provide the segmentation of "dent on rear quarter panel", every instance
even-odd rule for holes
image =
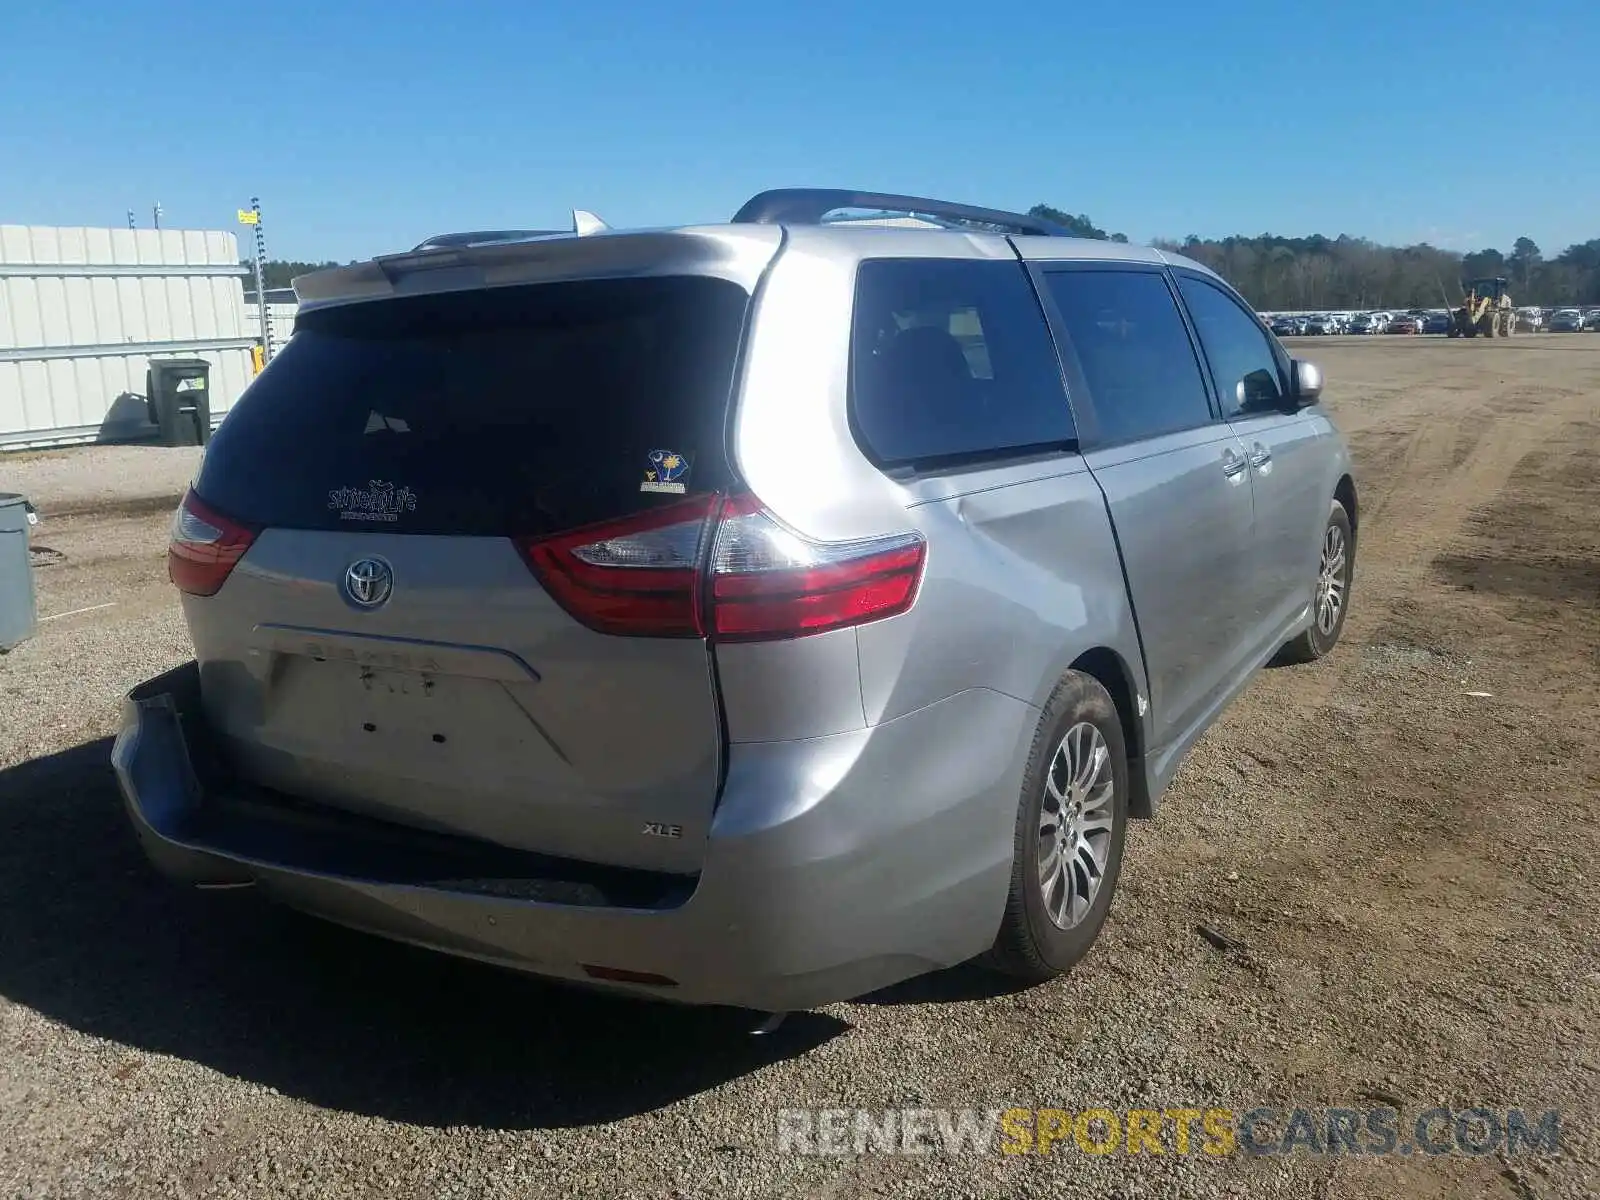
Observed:
[[[857,629],[848,628],[791,640],[768,642],[721,644],[716,647],[718,675],[729,742],[744,743],[812,738],[860,729],[866,725],[858,663]]]
[[[1118,557],[1102,497],[1088,470],[1076,465],[1063,472],[914,505],[907,512],[929,539],[928,571],[915,608],[905,615],[859,628],[862,693],[870,724],[892,719],[970,687],[989,688],[1041,708],[1063,673],[1086,650],[1102,645],[1120,654],[1139,678],[1141,662]]]
[[[793,643],[792,661],[779,652],[758,672],[758,647],[717,649],[730,736],[736,741],[824,732],[847,721],[845,696],[853,693],[869,726],[904,715],[970,688],[987,688],[1040,707],[1076,655],[1094,646],[1109,646],[1129,663],[1142,688],[1142,666],[1102,495],[1080,459],[1013,465],[903,484],[880,472],[858,448],[848,418],[850,331],[859,247],[804,228],[792,229],[757,296],[740,379],[731,448],[741,477],[775,516],[807,537],[842,540],[921,530],[929,540],[927,573],[915,608],[903,615],[859,626],[850,635],[858,651],[859,677],[854,689],[844,684],[844,639],[804,638]],[[911,233],[893,242],[896,255],[979,259],[1015,256],[1004,239]],[[834,694],[768,696],[762,689],[782,689],[785,672]],[[759,702],[740,712],[742,699],[758,696]]]

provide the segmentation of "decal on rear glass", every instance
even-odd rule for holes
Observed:
[[[650,493],[681,494],[686,493],[686,482],[691,462],[683,455],[673,450],[657,449],[649,452],[644,481],[640,485],[640,491]]]
[[[395,522],[401,513],[416,510],[417,498],[409,487],[399,487],[389,482],[370,480],[365,487],[343,487],[331,490],[328,494],[328,508],[338,511],[341,520]]]

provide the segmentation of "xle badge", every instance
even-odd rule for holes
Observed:
[[[675,839],[682,838],[683,828],[680,824],[670,824],[658,822],[646,822],[642,831],[645,835]]]
[[[649,452],[645,477],[640,486],[640,492],[683,495],[686,491],[686,481],[690,468],[689,460],[683,455],[671,450],[656,449]]]

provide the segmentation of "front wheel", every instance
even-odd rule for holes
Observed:
[[[1047,703],[1028,758],[1017,815],[1012,880],[1002,922],[988,963],[1014,978],[1041,983],[1065,973],[1087,953],[1104,923],[1120,872],[1128,817],[1129,769],[1121,721],[1111,696],[1095,678],[1078,672],[1067,672]]]
[[[1348,610],[1354,563],[1353,535],[1348,514],[1341,502],[1334,500],[1321,544],[1316,585],[1311,607],[1311,622],[1305,631],[1284,646],[1278,656],[1278,662],[1299,663],[1315,661],[1329,653],[1338,642]]]

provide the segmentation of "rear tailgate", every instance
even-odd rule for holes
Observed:
[[[313,311],[217,431],[193,490],[211,508],[260,532],[217,595],[183,598],[201,669],[205,708],[239,771],[261,784],[383,818],[598,863],[687,873],[698,868],[721,774],[722,730],[708,646],[701,637],[623,637],[586,627],[541,587],[518,544],[675,505],[730,484],[723,431],[749,293],[742,283],[697,274],[572,281],[385,299]]]

